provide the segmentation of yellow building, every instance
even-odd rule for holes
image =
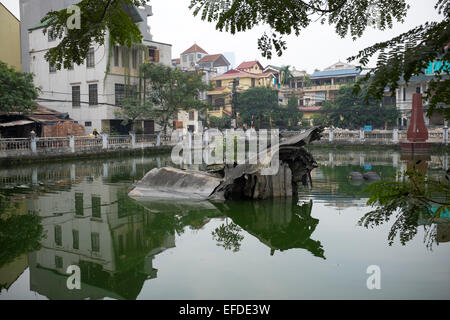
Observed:
[[[208,111],[208,115],[221,118],[225,114],[230,115],[232,114],[231,95],[234,80],[238,78],[237,92],[243,92],[253,87],[260,87],[265,86],[270,87],[274,87],[273,81],[274,77],[273,73],[269,72],[263,72],[263,68],[258,61],[252,61],[248,62],[244,62],[235,69],[230,70],[222,75],[213,78],[212,81],[214,88],[212,91],[208,91],[208,99],[213,108],[212,110]]]
[[[7,63],[9,66],[14,67],[17,71],[21,71],[21,57],[20,34],[20,22],[4,5],[0,3],[0,61]]]

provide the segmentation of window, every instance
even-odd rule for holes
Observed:
[[[92,196],[92,216],[96,218],[101,218],[101,197],[97,196]]]
[[[62,246],[62,229],[60,225],[55,225],[54,230],[54,240],[56,245],[58,246]]]
[[[189,121],[194,121],[195,119],[195,112],[194,111],[190,111],[189,114]]]
[[[79,231],[77,230],[72,230],[73,242],[73,249],[79,249]]]
[[[56,73],[57,69],[56,70],[56,66],[55,66],[50,63],[49,66],[49,72],[52,73]]]
[[[91,233],[91,246],[92,252],[99,252],[100,250],[100,243],[99,234],[97,233]]]
[[[95,67],[95,49],[92,47],[91,47],[88,52],[87,57],[87,68],[91,68]]]
[[[129,68],[129,62],[130,64],[129,58],[130,60],[129,52],[130,54],[129,48],[125,47],[122,47],[122,67],[127,68]]]
[[[63,258],[59,256],[55,256],[55,268],[60,269],[64,268],[63,267]]]
[[[191,54],[189,56],[189,61],[192,62],[194,61],[194,56],[195,55]]]
[[[84,214],[84,208],[83,197],[83,193],[76,193],[75,196],[75,211],[77,216],[83,216]]]
[[[220,88],[221,86],[222,88],[222,81],[221,80],[217,80],[216,83],[216,87]]]
[[[197,57],[199,59],[203,58],[202,57],[201,54],[198,54]]]
[[[89,87],[89,105],[98,105],[98,91],[97,84],[90,84]]]
[[[115,84],[115,104],[116,106],[120,106],[123,99],[124,99],[125,95],[125,85],[123,84]]]
[[[256,81],[253,77],[251,80],[251,86],[254,87],[255,87],[256,83]]]
[[[88,121],[90,122],[85,122],[85,125],[83,126],[88,127],[92,127],[92,122]]]
[[[158,50],[151,48],[149,50],[149,61],[158,63],[159,61],[159,50]]]
[[[80,86],[72,86],[72,106],[74,107],[78,107],[81,105],[81,101]]]
[[[187,55],[183,55],[182,57],[182,61],[185,62],[187,62],[188,58],[187,60],[188,56]]]
[[[132,67],[133,69],[137,69],[138,63],[138,50],[135,48],[133,48],[132,51]]]
[[[403,87],[403,101],[406,101],[406,89],[407,88]]]
[[[114,66],[118,67],[119,65],[119,46],[114,46]]]
[[[51,30],[47,30],[48,38],[48,40],[49,42],[57,40],[56,39],[56,35],[53,34],[53,29]]]

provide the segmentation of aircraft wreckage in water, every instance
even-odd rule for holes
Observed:
[[[267,158],[262,163],[256,164],[224,165],[218,170],[214,170],[214,173],[195,170],[183,170],[170,167],[156,168],[148,172],[144,178],[136,184],[134,188],[130,191],[129,196],[137,200],[148,199],[163,200],[191,200],[195,201],[204,200],[228,200],[247,199],[256,200],[292,196],[297,190],[299,184],[301,183],[305,186],[312,186],[311,177],[311,171],[318,166],[313,157],[304,147],[313,141],[320,140],[323,127],[315,127],[310,130],[281,139],[280,143],[275,146],[270,146],[258,155],[264,154]],[[267,170],[267,164],[277,156],[278,170],[272,175],[264,175],[263,170]]]

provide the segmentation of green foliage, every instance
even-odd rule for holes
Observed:
[[[120,109],[115,112],[116,117],[119,119],[123,119],[122,125],[127,126],[130,122],[133,123],[137,120],[145,120],[153,117],[154,115],[153,106],[151,101],[147,100],[143,101],[142,99],[138,98],[127,98],[122,100]]]
[[[278,96],[276,91],[267,87],[253,87],[242,93],[238,94],[236,108],[239,115],[240,119],[250,127],[252,117],[251,112],[254,111],[255,127],[259,128],[266,127],[270,127],[271,123],[270,113],[278,108]]]
[[[234,252],[239,252],[241,245],[241,243],[245,237],[240,233],[243,230],[239,226],[234,223],[229,224],[223,224],[212,232],[213,239],[217,241],[217,246],[221,246],[226,250],[231,250]]]
[[[446,119],[450,119],[450,108],[444,108],[443,104],[450,104],[450,69],[448,63],[450,59],[450,54],[447,47],[450,37],[450,0],[438,0],[435,9],[445,17],[442,22],[427,22],[404,33],[388,41],[378,43],[361,51],[355,56],[348,59],[350,61],[358,61],[363,67],[368,65],[371,58],[378,55],[378,60],[375,68],[372,68],[366,76],[359,80],[354,89],[360,90],[361,85],[368,87],[367,94],[377,98],[381,98],[385,88],[389,86],[393,96],[398,86],[398,82],[403,79],[407,84],[415,76],[423,74],[425,69],[433,62],[441,62],[440,67],[435,71],[435,78],[430,78],[429,87],[424,94],[429,103],[428,115],[430,116],[436,111],[445,115]]]
[[[2,249],[0,252],[0,267],[8,263],[12,262],[18,257],[23,254],[34,251],[39,250],[40,246],[40,241],[43,236],[43,228],[41,224],[41,218],[35,214],[28,214],[26,215],[12,215],[4,218],[0,218],[0,246]]]
[[[241,120],[250,128],[252,116],[250,112],[254,111],[254,124],[256,128],[296,128],[303,115],[301,111],[298,110],[298,101],[295,95],[290,97],[291,103],[286,106],[278,106],[278,92],[268,87],[254,87],[238,95],[237,102],[237,108]]]
[[[220,118],[212,116],[208,117],[208,121],[210,129],[211,128],[216,128],[220,130],[226,129],[230,129],[231,127],[231,117],[227,115],[224,115]]]
[[[33,75],[30,73],[17,72],[6,64],[0,61],[0,112],[11,113],[11,112],[30,113],[37,107],[37,103],[34,100],[38,98],[39,94],[39,90],[34,86],[33,79]]]
[[[59,70],[61,67],[68,68],[75,63],[79,65],[83,63],[87,56],[91,43],[104,44],[108,31],[111,44],[119,44],[124,46],[131,47],[133,43],[140,43],[142,38],[140,30],[131,17],[123,8],[130,6],[141,6],[146,4],[149,0],[83,0],[76,5],[80,7],[81,15],[81,28],[68,30],[67,23],[71,16],[66,9],[58,11],[52,11],[42,18],[41,22],[48,24],[44,29],[44,33],[49,33],[52,37],[62,39],[56,47],[52,48],[46,53],[45,58]]]
[[[341,128],[359,129],[367,125],[371,125],[376,128],[384,128],[386,123],[388,125],[395,125],[398,114],[398,109],[394,106],[381,106],[381,102],[371,98],[367,100],[365,91],[363,90],[355,94],[352,87],[343,87],[339,90],[337,98],[333,101],[325,101],[322,108],[322,118],[318,117],[319,122]]]
[[[371,195],[367,203],[377,208],[368,213],[359,221],[359,225],[365,226],[367,228],[377,226],[387,222],[395,215],[396,220],[392,226],[388,238],[389,244],[392,245],[397,234],[400,236],[400,241],[403,245],[415,236],[420,218],[433,223],[434,219],[444,212],[450,210],[450,188],[447,175],[446,180],[442,181],[424,175],[414,167],[402,174],[399,174],[397,181],[392,180],[373,183],[366,189]],[[433,237],[427,237],[431,241],[426,245],[431,248]],[[419,165],[422,161],[418,161],[415,165]],[[431,211],[434,207],[435,212]]]
[[[164,127],[165,132],[170,124],[170,120],[175,118],[179,110],[202,110],[207,108],[208,106],[198,99],[201,92],[209,89],[209,86],[202,81],[202,74],[195,72],[185,72],[179,69],[175,69],[159,64],[149,63],[141,66],[140,70],[144,81],[144,100],[150,99],[153,106],[153,112],[156,116],[157,122]],[[147,88],[147,79],[149,82],[149,88]],[[149,96],[147,98],[147,92],[149,92]]]
[[[290,81],[293,77],[293,76],[290,70],[290,66],[289,65],[287,66],[283,66],[280,70],[281,80],[281,84],[284,86],[289,85]]]

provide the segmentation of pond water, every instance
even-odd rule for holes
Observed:
[[[131,185],[152,168],[171,165],[169,156],[160,156],[67,162],[6,169],[0,169],[0,299],[450,299],[450,264],[449,219],[444,215],[434,224],[420,219],[413,228],[418,233],[402,245],[398,235],[390,246],[388,238],[394,220],[368,230],[357,223],[371,208],[366,205],[368,195],[364,190],[367,183],[357,184],[348,182],[347,175],[353,171],[375,171],[385,179],[406,168],[407,163],[399,153],[380,151],[357,152],[314,150],[313,154],[320,167],[313,172],[313,190],[299,190],[299,198],[254,202],[196,203],[138,203],[128,198],[127,192]],[[434,154],[428,160],[428,170],[431,175],[441,175],[448,167],[448,154]],[[81,290],[68,290],[66,269],[73,264],[81,268]],[[379,266],[381,289],[369,290],[367,284],[369,266]]]

